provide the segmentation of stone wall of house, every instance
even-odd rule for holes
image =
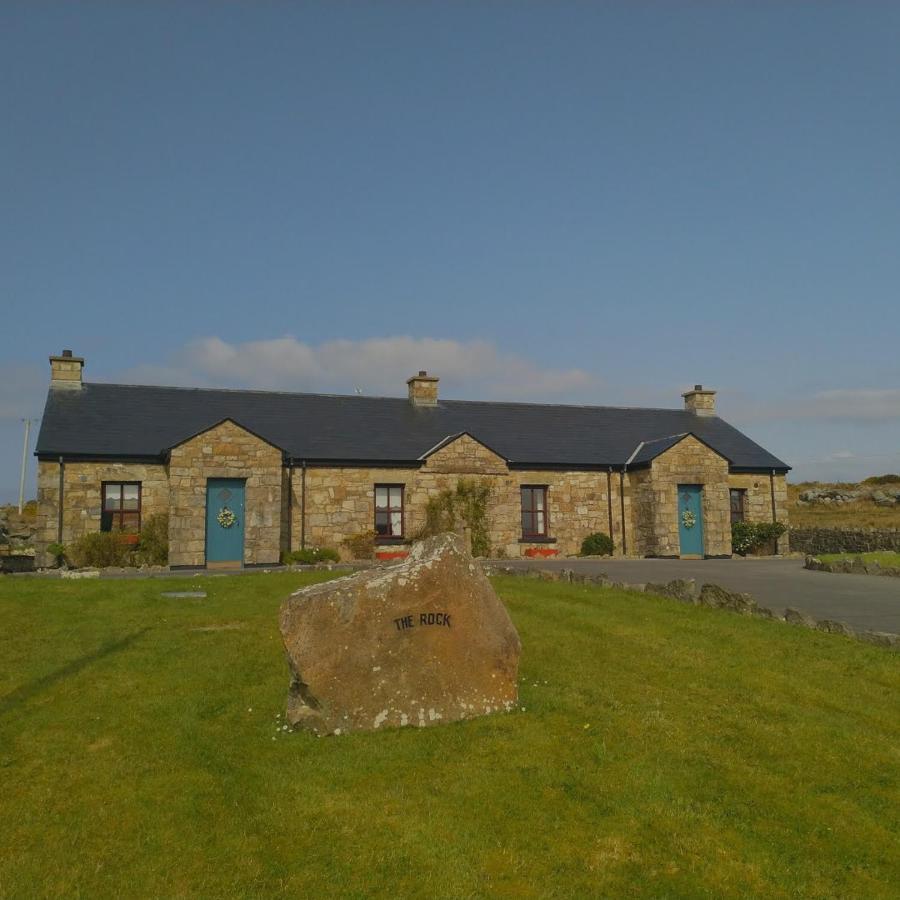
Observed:
[[[677,489],[679,484],[699,484],[703,486],[702,505],[702,521],[705,556],[731,555],[731,547],[727,460],[690,435],[653,460],[647,476],[642,469],[632,474],[635,532],[635,544],[633,551],[638,555],[679,556],[680,549]]]
[[[769,475],[728,475],[726,460],[690,436],[657,458],[649,468],[626,473],[623,498],[620,474],[598,471],[510,470],[503,459],[466,434],[433,452],[419,468],[308,467],[306,474],[306,546],[330,546],[345,554],[344,539],[374,529],[374,484],[402,484],[405,488],[405,538],[414,538],[425,524],[427,500],[455,487],[460,478],[488,479],[492,490],[487,512],[492,552],[515,559],[531,552],[556,552],[562,556],[577,553],[586,534],[611,531],[617,556],[623,553],[623,536],[627,555],[679,555],[677,484],[704,484],[703,521],[706,555],[726,555],[731,552],[728,486],[747,489],[747,518],[753,522],[772,519]],[[245,563],[275,564],[283,550],[300,548],[304,481],[301,468],[285,469],[280,451],[232,422],[225,422],[171,450],[170,465],[67,463],[63,542],[70,543],[86,531],[99,529],[101,481],[141,481],[143,514],[170,513],[170,565],[201,566],[205,563],[206,486],[208,477],[246,479]],[[40,565],[46,545],[56,540],[58,463],[38,463],[39,530],[37,544]],[[547,485],[550,541],[521,541],[521,486]],[[787,493],[784,476],[775,476],[776,511],[780,521],[787,521]],[[623,499],[625,510],[624,535],[622,524]]]
[[[487,447],[467,434],[462,434],[427,457],[421,470],[424,473],[448,473],[460,475],[471,474],[496,474],[503,475],[508,474],[509,469],[505,460]]]
[[[510,557],[521,557],[528,548],[552,549],[563,555],[577,553],[585,536],[596,531],[609,533],[609,514],[606,472],[511,471],[504,475],[481,475],[470,472],[434,472],[425,467],[418,469],[396,469],[317,467],[307,469],[306,546],[329,546],[339,550],[344,539],[374,529],[374,484],[404,484],[405,538],[414,538],[425,525],[427,501],[447,489],[455,489],[459,478],[488,478],[492,489],[487,511],[492,551]],[[520,489],[521,485],[548,485],[549,541],[521,541],[521,502]],[[299,547],[302,503],[301,474],[295,469],[293,482],[291,546]],[[613,492],[614,540],[620,553],[621,536],[618,494]]]
[[[427,501],[447,489],[454,489],[460,478],[487,478],[493,488],[487,511],[493,552],[512,557],[522,556],[530,547],[556,551],[561,555],[577,553],[585,535],[597,531],[609,533],[609,492],[606,472],[586,472],[509,470],[504,460],[466,434],[432,454],[419,469],[331,467],[309,467],[306,472],[306,546],[329,546],[342,551],[341,543],[347,538],[374,529],[374,484],[404,484],[405,538],[415,537],[425,524]],[[522,485],[548,485],[549,541],[522,542],[520,489]],[[299,467],[294,470],[291,498],[292,549],[300,546],[303,477]],[[614,539],[617,551],[621,553],[621,519],[617,473],[612,479]],[[626,497],[626,514],[631,501]]]
[[[206,485],[208,478],[245,479],[245,564],[272,564],[279,561],[282,544],[282,451],[230,421],[226,421],[172,449],[169,462],[169,534],[171,566],[200,566],[205,564]]]
[[[631,518],[625,520],[630,532],[630,540],[627,546],[630,555],[643,555],[656,552],[652,548],[656,548],[658,524],[656,518],[654,505],[657,501],[654,491],[653,469],[649,468],[636,470],[627,474],[627,492],[631,501],[630,507],[633,512]]]
[[[101,527],[102,483],[106,481],[136,481],[141,483],[141,509],[142,521],[154,514],[167,514],[169,506],[168,474],[163,464],[83,462],[65,462],[64,467],[62,544],[71,544],[86,533],[99,532]],[[39,526],[35,541],[36,565],[42,566],[50,564],[45,547],[58,541],[59,475],[59,462],[39,461],[37,476],[38,521]]]
[[[788,526],[788,493],[785,475],[751,474],[740,473],[728,475],[728,488],[745,489],[745,520],[749,522],[771,522],[773,518],[772,511],[772,490],[774,485],[775,509],[775,519]],[[782,553],[788,552],[790,539],[787,532],[778,542],[777,552]]]

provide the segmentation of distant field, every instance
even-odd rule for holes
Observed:
[[[509,578],[495,582],[523,638],[521,707],[514,713],[421,730],[406,729],[322,739],[280,730],[289,676],[277,628],[278,603],[290,590],[325,575],[278,574],[165,581],[54,581],[0,577],[0,897],[334,897],[889,898],[900,883],[900,655],[832,635],[622,591]],[[187,588],[207,591],[203,600],[167,600],[160,592]]]
[[[789,512],[789,524],[794,527],[900,528],[900,506],[888,507],[877,507],[870,498],[847,504],[821,504],[799,505],[797,501],[800,493],[811,488],[833,487],[838,488],[859,488],[858,484],[837,483],[833,484],[804,482],[806,483],[788,484]],[[900,488],[900,482],[875,487]]]

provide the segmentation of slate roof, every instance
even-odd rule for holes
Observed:
[[[644,442],[638,445],[629,460],[629,465],[634,467],[649,463],[658,456],[678,443],[686,437],[690,432],[682,432],[682,433]]]
[[[85,383],[81,390],[50,389],[35,453],[40,457],[163,458],[170,447],[229,418],[282,449],[287,457],[299,462],[414,463],[449,436],[465,431],[501,455],[513,466],[548,467],[622,467],[640,444],[692,433],[724,456],[735,470],[788,470],[787,465],[720,418],[698,416],[680,409],[631,408],[443,400],[435,407],[415,407],[405,398],[395,398]],[[642,455],[643,447],[631,466],[646,465],[652,457]]]

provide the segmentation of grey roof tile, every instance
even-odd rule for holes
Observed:
[[[417,463],[421,456],[450,435],[467,432],[506,458],[512,465],[579,466],[622,466],[641,443],[691,432],[731,461],[733,468],[785,470],[790,467],[718,417],[701,417],[682,410],[443,400],[435,407],[413,407],[406,398],[394,398],[86,383],[80,391],[50,389],[36,449],[37,456],[161,457],[173,446],[229,417],[279,447],[293,460]]]

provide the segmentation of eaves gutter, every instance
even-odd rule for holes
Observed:
[[[33,455],[40,461],[58,461],[60,457],[64,457],[67,462],[123,462],[153,464],[163,464],[165,460],[165,455],[129,454],[76,453],[58,451],[35,450]]]
[[[341,459],[327,458],[319,459],[308,457],[288,457],[289,461],[297,466],[304,458],[308,467],[383,468],[404,468],[419,469],[424,464],[424,460],[391,460]],[[621,462],[611,463],[551,463],[536,461],[516,461],[507,463],[509,470],[584,471],[596,471],[605,472],[611,467],[616,471],[624,470],[624,466]]]

